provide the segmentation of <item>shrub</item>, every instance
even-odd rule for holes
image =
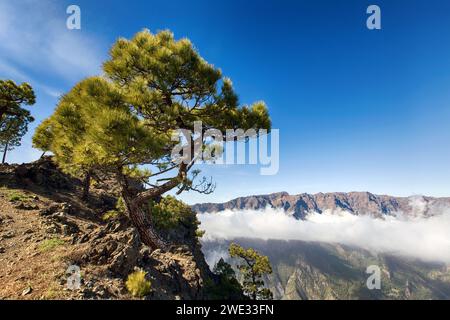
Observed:
[[[102,219],[103,221],[107,221],[116,219],[120,214],[121,213],[116,210],[110,210],[103,214]]]
[[[115,207],[115,209],[107,211],[107,212],[103,214],[102,219],[103,221],[113,220],[117,218],[122,214],[125,214],[126,210],[124,202],[122,197],[119,197],[117,201]]]
[[[22,200],[22,197],[20,195],[14,194],[15,195],[11,195],[9,199],[10,202],[14,202]]]
[[[126,209],[124,201],[122,197],[119,197],[115,206],[117,212],[122,213],[124,214],[126,211]]]
[[[130,274],[127,279],[126,283],[126,287],[129,292],[135,297],[143,297],[147,295],[151,292],[151,282],[145,278],[147,273],[141,269]]]
[[[51,239],[44,240],[41,244],[40,243],[39,250],[43,252],[48,251],[49,251],[65,243],[64,241],[58,238],[53,238]]]
[[[178,200],[172,196],[162,197],[158,203],[151,201],[149,204],[150,210],[153,220],[155,227],[159,230],[168,230],[176,228],[180,224],[190,225],[191,224],[198,224],[195,214],[190,207],[186,204]]]
[[[7,195],[8,193],[9,200],[10,202],[14,202],[31,200],[32,198],[29,196],[23,193],[16,191],[9,191],[8,189]]]

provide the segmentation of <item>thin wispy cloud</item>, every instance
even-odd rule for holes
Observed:
[[[32,78],[29,73],[50,75],[55,78],[72,82],[86,76],[100,71],[102,56],[98,40],[84,30],[67,30],[66,25],[67,15],[63,6],[58,6],[55,1],[45,0],[37,1],[25,0],[23,1],[4,1],[0,3],[0,65],[2,73],[6,72],[13,76],[27,77]],[[59,91],[47,89],[47,93]]]
[[[61,96],[61,92],[57,89],[50,86],[45,85],[40,81],[38,81],[29,75],[23,72],[18,69],[11,63],[6,62],[0,58],[0,74],[6,77],[11,78],[17,81],[23,82],[27,82],[32,84],[34,88],[41,89],[44,93],[53,98],[57,98]]]

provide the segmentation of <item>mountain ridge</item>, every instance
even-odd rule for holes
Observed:
[[[304,219],[309,212],[315,212],[322,213],[326,210],[335,210],[339,209],[351,212],[356,215],[371,215],[377,217],[381,217],[385,215],[393,215],[400,212],[410,215],[420,214],[427,215],[432,215],[446,207],[450,207],[450,197],[439,197],[419,196],[401,197],[385,195],[378,195],[368,192],[339,192],[319,193],[313,194],[303,193],[295,195],[291,195],[286,192],[278,192],[264,195],[257,195],[237,198],[223,203],[204,203],[192,205],[192,209],[198,213],[212,213],[227,210],[260,210],[269,207],[283,210],[298,219]]]

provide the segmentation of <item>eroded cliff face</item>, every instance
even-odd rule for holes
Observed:
[[[211,203],[197,204],[192,206],[193,210],[199,213],[212,212],[219,212],[225,210],[243,210],[247,209],[256,210],[263,209],[267,207],[275,208],[279,208],[284,210],[298,219],[303,219],[308,212],[316,212],[321,213],[326,210],[334,210],[339,209],[347,211],[357,215],[363,215],[367,214],[380,217],[384,215],[390,215],[400,212],[407,214],[415,214],[417,209],[416,202],[420,206],[421,214],[431,214],[438,207],[450,206],[450,198],[414,197],[396,197],[384,195],[375,195],[368,192],[332,193],[327,193],[290,195],[285,192],[263,195],[244,197],[239,198],[223,203]]]
[[[152,282],[152,291],[145,299],[205,299],[204,284],[212,276],[202,254],[200,245],[195,235],[195,225],[182,225],[170,234],[173,245],[167,253],[157,250],[152,252],[141,244],[139,237],[125,216],[117,216],[104,219],[104,214],[113,208],[117,200],[113,185],[104,182],[92,188],[89,202],[80,201],[81,182],[60,172],[48,157],[34,163],[21,165],[4,165],[0,167],[0,283],[0,299],[132,299],[125,287],[125,282],[129,273],[138,268],[146,271],[148,280]],[[81,272],[81,287],[75,291],[67,288],[68,271],[69,266],[78,266]]]

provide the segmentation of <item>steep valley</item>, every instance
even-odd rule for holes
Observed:
[[[272,264],[273,274],[266,279],[269,287],[274,294],[274,299],[303,300],[328,299],[450,299],[450,268],[442,263],[431,263],[405,257],[383,254],[378,254],[357,248],[335,244],[294,241],[247,239],[240,238],[232,241],[246,247],[251,247],[268,256]],[[207,260],[212,265],[218,257],[226,255],[226,249],[231,241],[209,241],[203,243],[203,250]],[[376,264],[381,270],[381,289],[368,290],[366,282],[370,274],[366,273],[367,267]]]

